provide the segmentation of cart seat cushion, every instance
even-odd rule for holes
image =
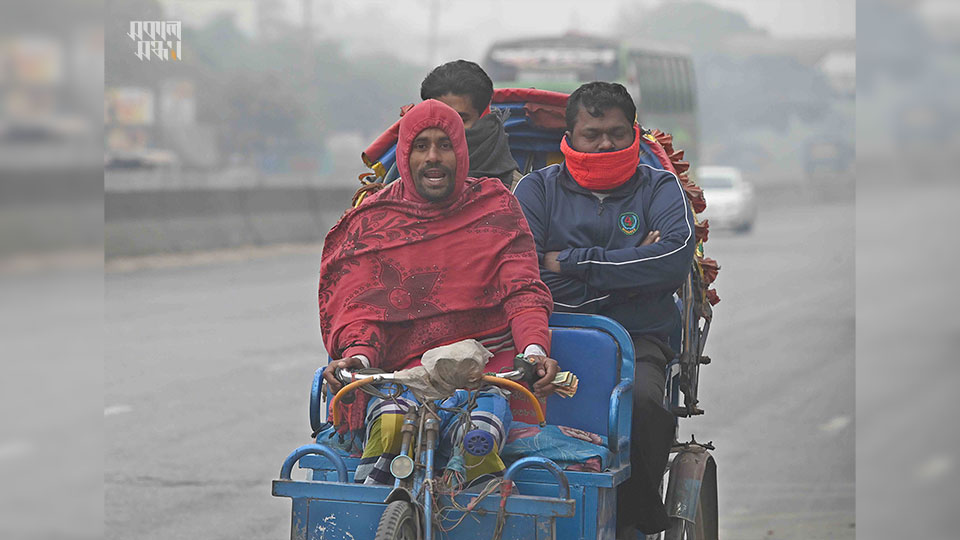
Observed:
[[[607,435],[611,393],[621,378],[621,352],[616,340],[612,335],[601,329],[581,327],[551,327],[552,342],[550,356],[557,360],[561,370],[573,372],[579,379],[578,391],[575,396],[567,399],[555,394],[548,398],[546,412],[548,424],[567,426],[588,432],[593,432],[603,436]]]
[[[526,456],[536,456],[550,459],[565,469],[595,472],[600,472],[606,469],[613,455],[606,447],[606,438],[597,434],[561,425],[547,425],[543,427],[515,421],[510,426],[507,443],[501,451],[501,456],[504,462],[511,462]]]

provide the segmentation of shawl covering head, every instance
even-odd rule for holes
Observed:
[[[466,141],[462,119],[452,108],[439,101],[431,99],[423,102],[410,109],[402,118],[400,122],[397,145],[397,162],[400,179],[401,196],[411,201],[428,205],[437,209],[447,206],[458,198],[463,192],[469,169],[469,153]],[[450,139],[456,156],[457,166],[454,191],[448,198],[438,203],[429,202],[418,193],[415,186],[413,172],[410,168],[409,157],[413,140],[424,130],[430,128],[438,128],[445,132]]]
[[[553,298],[540,278],[534,240],[518,203],[497,178],[467,178],[467,149],[460,117],[448,106],[429,100],[417,106],[402,118],[397,149],[402,180],[375,194],[358,207],[347,212],[327,235],[322,253],[319,304],[322,338],[331,357],[340,358],[348,347],[370,347],[379,353],[378,367],[391,371],[416,366],[422,353],[434,347],[505,330],[513,317],[534,309],[549,314]],[[416,193],[410,174],[408,157],[413,139],[422,130],[437,126],[449,135],[457,155],[456,188],[449,199],[436,203],[426,201]]]

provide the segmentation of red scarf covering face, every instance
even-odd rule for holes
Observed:
[[[576,151],[568,145],[566,135],[561,142],[561,151],[564,155],[567,168],[578,185],[593,191],[602,191],[614,189],[622,185],[634,175],[639,163],[639,156],[640,134],[638,126],[634,124],[634,142],[628,147],[618,151],[590,153]]]
[[[535,309],[548,315],[552,307],[552,296],[540,277],[533,238],[518,203],[498,179],[467,179],[468,155],[462,123],[454,109],[430,99],[416,106],[401,119],[397,158],[402,180],[366,200],[362,205],[346,213],[327,235],[322,255],[319,301],[322,338],[331,356],[339,359],[348,347],[367,347],[377,352],[377,366],[391,372],[419,364],[419,356],[429,349],[468,338],[481,337],[505,330],[513,317]],[[413,138],[428,127],[439,127],[450,137],[457,157],[456,188],[451,196],[438,204],[424,200],[416,191],[408,163]]]

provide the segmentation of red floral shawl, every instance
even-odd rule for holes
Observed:
[[[392,371],[417,365],[421,354],[431,348],[468,338],[479,338],[506,329],[514,317],[534,311],[544,322],[552,307],[552,296],[540,277],[533,238],[516,198],[496,178],[467,179],[468,157],[462,122],[454,110],[439,102],[429,99],[408,112],[401,121],[398,147],[398,165],[402,178],[344,215],[327,236],[322,254],[319,300],[321,333],[327,350],[335,358],[358,353],[367,354],[376,366]],[[407,156],[415,136],[428,127],[439,127],[449,135],[457,155],[456,188],[449,198],[438,203],[425,201],[415,190]],[[515,336],[517,348],[526,346]],[[547,338],[545,324],[541,341]]]

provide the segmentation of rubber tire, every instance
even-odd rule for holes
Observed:
[[[694,524],[677,518],[670,518],[673,524],[669,530],[665,531],[664,538],[668,540],[718,540],[718,510],[717,487],[717,475],[715,462],[711,458],[705,470],[700,490]]]
[[[418,515],[413,505],[407,501],[397,500],[388,504],[381,517],[374,540],[419,540],[417,532],[419,528],[417,523]]]
[[[705,540],[705,534],[703,525],[702,510],[698,507],[696,515],[696,521],[692,524],[678,518],[671,518],[672,525],[670,530],[666,534],[665,538],[674,538],[682,540]]]

